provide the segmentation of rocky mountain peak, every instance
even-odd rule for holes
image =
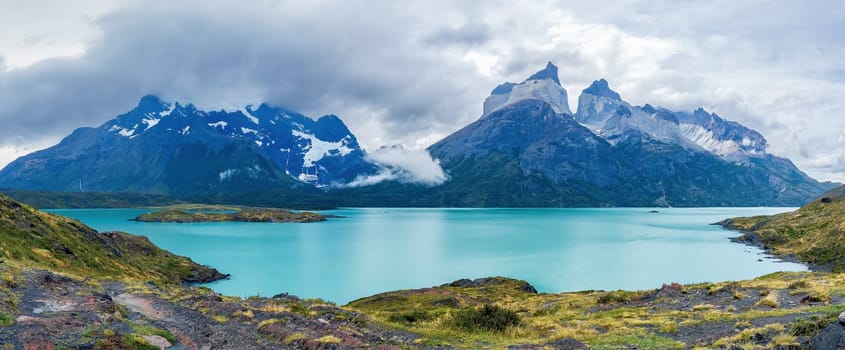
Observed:
[[[608,82],[604,79],[600,79],[595,81],[587,88],[582,91],[583,94],[588,94],[596,96],[603,97],[615,100],[622,100],[619,94],[611,89],[610,88]]]
[[[171,104],[163,101],[156,95],[149,94],[142,97],[139,101],[137,105],[134,110],[140,113],[154,113],[163,111],[168,109]]]
[[[558,67],[553,64],[550,60],[545,67],[545,68],[535,73],[525,80],[525,81],[550,79],[559,85],[561,85],[558,76]]]
[[[498,86],[492,91],[490,96],[484,101],[484,116],[510,105],[527,100],[538,100],[549,104],[556,114],[572,114],[568,104],[568,98],[566,90],[561,86],[558,77],[558,68],[549,61],[545,68],[535,73],[521,83],[517,84],[516,83],[506,82]]]

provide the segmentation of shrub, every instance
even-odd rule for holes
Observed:
[[[701,304],[693,306],[692,311],[698,312],[703,311],[708,311],[713,309],[714,307],[713,305],[709,304]]]
[[[341,341],[341,339],[333,335],[327,335],[325,336],[320,338],[316,340],[316,341],[320,343],[339,344]]]
[[[409,325],[421,321],[429,321],[434,317],[426,311],[418,310],[413,311],[406,312],[395,314],[393,314],[388,317],[388,322],[399,323]]]
[[[773,308],[777,308],[779,305],[776,291],[772,291],[762,298],[755,304],[758,306],[767,306]]]
[[[826,289],[819,287],[815,287],[811,289],[810,293],[807,297],[808,302],[829,302],[831,299],[830,293]]]
[[[290,335],[285,338],[284,341],[285,344],[290,344],[297,341],[304,339],[308,339],[308,336],[302,333],[298,332]]]
[[[813,315],[809,319],[797,318],[791,327],[789,334],[793,336],[804,336],[811,337],[815,335],[829,324],[833,322],[831,318],[823,318]]]
[[[805,280],[801,280],[790,283],[787,288],[790,289],[802,289],[807,288],[809,287],[809,283]]]
[[[521,320],[517,313],[494,305],[484,305],[483,307],[460,310],[454,313],[452,322],[454,327],[460,329],[468,331],[478,331],[501,332],[511,327],[519,324]]]
[[[625,302],[629,301],[634,293],[630,292],[623,291],[619,290],[621,291],[608,292],[602,295],[598,298],[597,303],[602,304],[614,303],[619,302]]]

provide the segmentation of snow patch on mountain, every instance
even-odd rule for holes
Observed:
[[[149,117],[151,118],[146,118],[142,119],[142,123],[146,124],[147,126],[144,130],[150,129],[159,123],[161,119],[159,118],[155,118]]]
[[[120,128],[118,132],[119,135],[126,137],[131,137],[134,135],[138,125],[136,124],[133,129],[130,130],[125,128]]]
[[[169,116],[175,109],[177,105],[177,103],[167,103],[166,105],[168,106],[167,109],[159,113],[160,116],[163,117]]]
[[[259,123],[259,119],[253,115],[250,111],[250,106],[246,106],[239,111],[254,124],[258,125]]]
[[[706,150],[710,152],[724,157],[740,151],[740,144],[732,140],[719,140],[715,138],[713,132],[701,126],[693,124],[680,124],[680,127],[685,136]],[[750,142],[746,137],[743,141]]]
[[[219,122],[211,123],[206,124],[214,128],[220,127],[225,128],[229,125],[228,124],[226,121],[217,121]]]
[[[236,169],[227,169],[220,172],[219,171],[218,178],[219,176],[219,181],[222,182],[230,178],[234,175],[237,174],[238,170]]]
[[[325,156],[346,156],[354,150],[348,147],[351,140],[348,135],[337,142],[329,142],[321,140],[311,134],[296,130],[292,130],[292,134],[301,140],[307,140],[308,144],[301,148],[305,151],[303,167],[312,167]]]

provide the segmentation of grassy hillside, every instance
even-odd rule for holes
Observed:
[[[42,212],[0,195],[0,256],[5,262],[23,268],[34,268],[45,269],[81,277],[136,281],[151,281],[164,284],[179,284],[183,282],[201,282],[224,278],[217,270],[197,264],[185,257],[178,256],[157,247],[145,237],[116,232],[100,233],[76,220]]]
[[[726,220],[720,223],[729,228],[746,232],[741,239],[749,242],[761,244],[775,254],[795,256],[802,261],[810,264],[819,269],[840,272],[845,271],[845,186],[841,186],[828,192],[796,211],[770,216],[741,217]]]
[[[589,345],[590,349],[771,349],[826,348],[818,334],[833,324],[828,332],[843,331],[836,321],[839,312],[845,311],[845,275],[802,273],[777,273],[746,281],[688,285],[670,284],[656,290],[640,291],[589,291],[553,294],[537,293],[525,287],[525,282],[499,277],[471,281],[465,280],[437,287],[384,293],[351,302],[348,306],[388,325],[423,335],[421,344],[437,347],[450,346],[461,349],[478,348],[504,348],[513,344],[538,344],[537,349],[545,345],[551,348],[580,349],[578,343]]]

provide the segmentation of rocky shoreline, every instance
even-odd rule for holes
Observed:
[[[823,272],[831,272],[832,267],[828,265],[820,265],[801,260],[801,259],[793,254],[777,254],[769,247],[765,245],[760,235],[751,230],[745,230],[735,224],[733,218],[728,218],[712,224],[717,225],[729,230],[739,232],[740,236],[729,238],[732,242],[742,244],[763,250],[768,257],[785,262],[800,264],[806,266],[810,271]]]

